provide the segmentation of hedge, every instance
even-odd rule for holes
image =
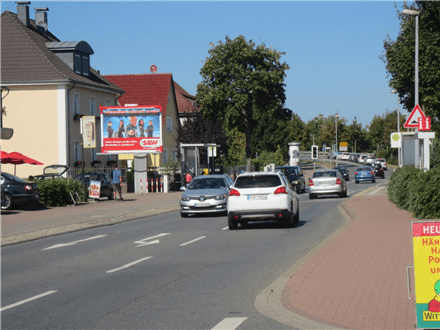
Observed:
[[[411,165],[398,168],[390,177],[390,181],[388,187],[388,199],[400,208],[410,211],[415,218],[422,219],[435,219],[440,218],[440,167],[435,167],[430,170],[425,172]]]
[[[33,182],[37,183],[40,193],[40,197],[39,201],[47,207],[64,206],[68,205],[73,203],[70,193],[75,194],[73,193],[78,193],[82,201],[87,201],[87,194],[83,192],[82,182],[73,179],[57,178],[45,180],[36,180]]]

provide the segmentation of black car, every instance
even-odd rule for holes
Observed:
[[[381,164],[380,163],[376,163],[371,165],[373,168],[374,173],[376,177],[386,178],[385,177],[385,172]]]
[[[345,180],[345,181],[349,181],[350,180],[349,173],[349,172],[345,166],[337,166],[333,167],[333,169],[337,169],[341,174]]]
[[[4,189],[4,204],[2,200],[1,209],[3,210],[7,210],[11,209],[14,204],[26,203],[38,201],[40,197],[40,195],[37,184],[33,182],[26,181],[9,173],[1,172],[1,177],[2,193],[3,195],[3,187]]]
[[[85,173],[84,176],[84,182],[86,187],[90,187],[90,181],[100,181],[101,183],[100,193],[100,197],[108,197],[109,200],[113,200],[114,198],[112,181],[110,177],[107,173],[103,172],[99,172],[97,173]],[[74,179],[78,181],[82,182],[83,178],[83,174],[77,174]]]
[[[305,191],[305,182],[304,175],[301,170],[300,166],[278,166],[274,169],[276,170],[280,170],[288,179],[296,188],[297,193],[304,193]]]

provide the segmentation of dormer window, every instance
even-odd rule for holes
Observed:
[[[73,42],[50,42],[46,43],[46,47],[52,51],[64,62],[77,74],[86,76],[90,76],[90,55],[94,54],[93,50],[87,42],[83,41],[79,42],[75,41]]]

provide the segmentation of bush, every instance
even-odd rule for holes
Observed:
[[[388,187],[388,196],[390,201],[394,203],[400,208],[410,211],[414,217],[421,219],[429,219],[440,218],[440,167],[433,168],[429,171],[425,172],[411,165],[399,168],[391,175]]]
[[[73,179],[55,178],[54,179],[42,180],[36,180],[40,193],[40,197],[39,201],[47,207],[63,206],[74,203],[73,202],[70,194],[71,192],[73,196],[76,191],[80,197],[82,201],[87,201],[88,196],[87,192],[84,192],[81,182]]]

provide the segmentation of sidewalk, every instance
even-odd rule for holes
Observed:
[[[99,202],[94,202],[84,203],[74,206],[58,207],[46,209],[34,210],[13,210],[1,212],[1,228],[2,246],[41,238],[69,232],[127,221],[153,215],[166,213],[180,210],[179,199],[181,192],[177,192],[161,193],[150,193],[142,195],[136,195],[132,193],[127,193],[123,195],[123,201],[113,201],[106,198],[101,198]]]

